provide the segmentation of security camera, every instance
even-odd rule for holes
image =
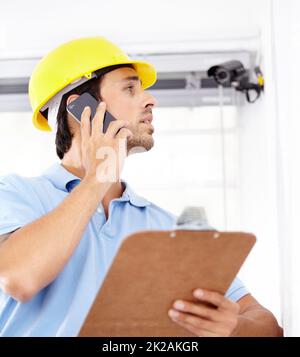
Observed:
[[[264,89],[264,81],[262,73],[259,67],[255,67],[254,71],[257,77],[257,83],[251,83],[249,79],[249,72],[246,70],[241,62],[237,60],[231,60],[218,65],[212,66],[207,72],[208,77],[213,77],[218,84],[223,86],[228,85],[235,88],[238,91],[245,93],[248,102],[251,103],[255,102],[259,97],[261,93]]]
[[[248,75],[243,65],[240,61],[236,60],[232,60],[212,67],[209,69],[207,73],[209,77],[214,77],[217,83],[221,84],[222,85],[235,83],[244,77]]]

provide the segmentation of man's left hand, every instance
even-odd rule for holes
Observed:
[[[175,301],[171,310],[169,310],[169,316],[174,322],[188,330],[197,336],[208,337],[218,336],[227,337],[231,335],[238,323],[238,318],[240,310],[240,305],[226,298],[219,293],[202,289],[198,289],[193,292],[194,297],[198,299],[200,303],[180,300]],[[202,303],[209,303],[208,305]]]

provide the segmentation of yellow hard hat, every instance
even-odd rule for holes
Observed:
[[[52,131],[46,117],[42,114],[40,110],[45,107],[52,98],[63,89],[73,83],[77,83],[82,78],[90,79],[95,71],[115,65],[128,64],[132,64],[141,79],[143,90],[154,84],[156,80],[156,71],[153,65],[146,62],[132,59],[117,46],[106,39],[102,37],[91,37],[76,39],[68,42],[61,45],[42,58],[35,68],[31,76],[29,83],[29,97],[33,113],[32,119],[36,128],[45,131]]]

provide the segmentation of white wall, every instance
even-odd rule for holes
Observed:
[[[299,306],[300,290],[299,235],[298,231],[300,194],[299,189],[300,168],[299,163],[299,136],[300,128],[299,119],[300,115],[298,93],[298,89],[300,78],[298,67],[300,62],[300,29],[299,22],[300,6],[298,1],[294,0],[283,1],[279,0],[263,2],[264,6],[260,6],[260,17],[262,40],[262,65],[266,80],[266,89],[264,100],[250,109],[241,108],[241,162],[242,166],[241,175],[241,181],[244,186],[242,200],[242,218],[246,227],[255,231],[259,239],[260,247],[248,262],[248,269],[256,269],[258,261],[264,264],[258,280],[248,272],[245,272],[250,285],[254,284],[261,295],[262,301],[269,300],[273,293],[274,298],[271,304],[278,309],[281,302],[282,318],[284,326],[285,336],[300,336],[300,310]],[[271,290],[268,294],[262,286],[267,283]],[[281,300],[278,299],[278,286],[280,290]],[[277,256],[281,257],[279,265]]]
[[[226,190],[228,195],[226,216],[229,216],[226,228],[223,206],[222,150],[220,124],[220,109],[216,107],[200,107],[188,108],[184,107],[166,108],[161,108],[154,110],[154,124],[155,130],[154,137],[155,143],[154,147],[150,152],[132,156],[128,158],[123,174],[124,178],[134,185],[136,190],[156,203],[175,214],[179,215],[185,206],[204,206],[210,224],[220,230],[227,229],[236,230],[240,229],[239,201],[240,189],[238,180],[239,176],[239,144],[237,111],[235,107],[229,106],[224,108],[224,132],[226,143],[226,167],[227,177]]]
[[[0,113],[0,175],[3,175],[11,173],[17,173],[21,175],[30,176],[38,175],[49,166],[60,159],[55,154],[55,148],[54,137],[48,133],[33,129],[33,126],[31,122],[31,113],[27,112]]]
[[[255,104],[238,108],[238,115],[240,119],[240,151],[241,215],[241,226],[247,231],[251,231],[257,236],[257,243],[242,271],[241,275],[261,303],[267,306],[274,312],[281,322],[280,277],[278,234],[278,193],[277,160],[276,113],[275,79],[273,75],[274,70],[271,29],[271,1],[251,2],[258,9],[257,18],[260,24],[261,40],[261,65],[265,78],[266,85],[263,97]]]
[[[299,87],[300,76],[298,71],[300,60],[300,28],[299,23],[300,5],[298,0],[287,0],[282,7],[282,1],[274,0],[273,9],[273,30],[274,75],[276,82],[277,136],[279,148],[278,153],[278,171],[279,221],[279,230],[281,257],[282,299],[285,332],[285,336],[300,336],[300,309],[299,305],[300,295],[300,278],[299,274],[300,268],[299,253],[300,249],[299,238],[299,211],[300,193],[299,189],[300,175],[299,154],[300,150],[299,137],[300,130]]]

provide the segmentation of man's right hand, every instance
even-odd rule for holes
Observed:
[[[131,131],[128,129],[129,121],[119,120],[111,122],[105,134],[103,132],[103,123],[106,107],[105,103],[101,102],[98,107],[95,115],[92,121],[90,121],[90,115],[91,111],[89,107],[86,107],[83,112],[81,118],[81,143],[82,165],[85,170],[85,175],[84,179],[89,179],[94,180],[100,183],[104,183],[109,185],[119,180],[119,175],[123,167],[125,158],[127,154],[127,138],[133,135]],[[119,151],[123,149],[124,153]]]

